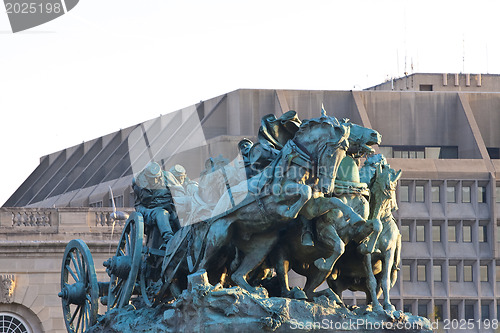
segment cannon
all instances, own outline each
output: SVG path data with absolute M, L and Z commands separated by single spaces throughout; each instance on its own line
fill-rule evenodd
M 142 215 L 138 213 L 132 213 L 128 219 L 124 227 L 114 255 L 103 263 L 110 278 L 109 282 L 98 282 L 93 259 L 89 249 L 85 242 L 78 239 L 72 240 L 67 244 L 62 261 L 61 276 L 61 292 L 57 295 L 62 299 L 63 314 L 68 332 L 84 332 L 96 323 L 98 314 L 98 300 L 109 310 L 116 307 L 121 308 L 129 304 L 132 296 L 142 296 L 142 301 L 149 306 L 153 305 L 155 293 L 149 292 L 148 288 L 158 282 L 160 277 L 157 267 L 161 267 L 165 251 L 162 247 L 162 241 L 156 228 L 145 227 Z

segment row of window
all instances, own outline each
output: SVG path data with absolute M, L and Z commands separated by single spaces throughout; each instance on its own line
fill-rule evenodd
M 487 203 L 486 186 L 479 186 L 467 185 L 457 186 L 457 184 L 448 184 L 445 189 L 445 195 L 443 198 L 441 194 L 443 185 L 432 185 L 430 191 L 430 198 L 432 203 L 439 203 L 442 201 L 449 203 L 455 203 L 459 202 L 466 203 L 470 203 L 475 200 L 480 203 Z M 426 185 L 422 184 L 416 184 L 414 187 L 404 183 L 399 186 L 399 202 L 419 202 L 423 203 L 427 201 L 426 194 Z M 500 202 L 500 198 L 498 194 L 500 194 L 500 187 L 497 188 L 497 202 Z M 475 199 L 473 193 L 474 189 L 476 192 Z M 460 191 L 460 199 L 458 193 L 458 191 Z
M 448 221 L 448 225 L 444 225 L 444 221 L 434 221 L 431 227 L 431 236 L 433 242 L 443 242 L 443 228 L 447 227 L 447 242 L 455 242 L 472 243 L 473 239 L 477 239 L 479 243 L 488 242 L 488 227 L 486 224 L 489 221 L 480 222 L 485 224 L 477 226 L 477 230 L 473 224 L 465 224 L 458 221 Z M 419 242 L 427 242 L 427 229 L 429 226 L 425 224 L 419 224 L 415 225 L 411 222 L 402 221 L 401 228 L 400 226 L 401 240 L 404 242 L 410 242 L 414 241 Z
M 114 197 L 113 198 L 115 205 L 115 207 L 124 207 L 124 199 L 123 195 L 119 195 Z M 96 201 L 98 202 L 93 202 L 89 204 L 89 207 L 98 208 L 104 207 L 103 206 L 103 201 Z M 107 207 L 113 207 L 113 202 L 111 198 L 110 197 L 109 202 Z M 132 201 L 131 201 L 132 203 L 134 202 Z
M 492 313 L 494 308 L 494 304 L 493 300 L 484 300 L 480 301 L 469 300 L 465 301 L 451 300 L 448 310 L 446 299 L 436 299 L 434 302 L 434 307 L 432 307 L 430 301 L 421 299 L 417 300 L 404 300 L 402 306 L 397 299 L 393 299 L 392 302 L 397 308 L 401 308 L 404 312 L 416 314 L 420 316 L 426 317 L 432 320 L 443 321 L 444 319 L 455 320 L 465 319 L 468 320 L 472 319 L 486 321 L 481 323 L 482 327 L 486 330 L 495 327 L 500 327 L 499 322 L 487 322 L 495 317 Z M 363 298 L 356 298 L 356 306 L 366 305 L 366 300 Z M 500 303 L 497 306 L 497 320 L 500 320 Z M 478 318 L 476 318 L 476 308 L 478 308 Z M 349 304 L 349 300 L 345 303 Z M 490 325 L 490 327 L 486 327 L 486 325 Z
M 403 145 L 401 146 L 379 146 L 380 152 L 388 158 L 403 158 L 416 159 L 414 158 L 423 159 L 458 159 L 458 146 L 409 146 Z
M 443 282 L 447 281 L 452 282 L 473 282 L 477 281 L 482 282 L 489 282 L 493 278 L 490 274 L 490 269 L 495 269 L 495 281 L 500 283 L 500 266 L 493 266 L 492 262 L 490 264 L 482 262 L 478 266 L 477 263 L 467 261 L 463 262 L 451 261 L 447 264 L 434 262 L 431 267 L 430 262 L 425 263 L 419 262 L 421 261 L 411 263 L 410 261 L 404 260 L 402 267 L 401 277 L 402 281 L 409 282 L 427 282 L 430 280 L 434 282 Z M 476 266 L 479 268 L 475 271 Z

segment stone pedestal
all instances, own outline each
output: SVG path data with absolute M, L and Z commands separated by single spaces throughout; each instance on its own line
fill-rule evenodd
M 213 288 L 201 274 L 190 279 L 190 289 L 184 291 L 178 299 L 172 303 L 162 305 L 156 308 L 126 309 L 108 311 L 89 332 L 123 332 L 127 331 L 142 332 L 240 332 L 309 332 L 313 331 L 336 332 L 385 332 L 389 331 L 408 332 L 432 332 L 432 324 L 428 319 L 397 311 L 393 313 L 375 313 L 368 307 L 356 307 L 349 309 L 338 305 L 323 296 L 312 302 L 273 297 L 268 299 L 266 290 L 260 287 L 256 293 L 250 293 L 238 287 L 228 288 Z

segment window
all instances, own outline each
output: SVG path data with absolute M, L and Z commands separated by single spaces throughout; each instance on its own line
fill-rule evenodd
M 438 321 L 442 321 L 443 319 L 443 305 L 441 304 L 436 304 L 434 308 L 434 320 Z
M 426 265 L 420 264 L 421 265 L 417 265 L 417 281 L 426 281 Z
M 456 201 L 456 199 L 455 186 L 448 186 L 447 189 L 447 196 L 446 194 L 447 202 L 450 203 L 455 203 Z
M 402 225 L 401 228 L 401 238 L 403 242 L 409 242 L 410 240 L 410 226 L 408 225 Z
M 409 202 L 409 189 L 408 185 L 400 185 L 399 193 L 400 195 L 400 201 L 403 202 Z
M 500 187 L 498 184 L 496 187 L 496 202 L 499 203 L 500 203 Z
M 441 265 L 434 265 L 433 268 L 433 278 L 435 282 L 441 282 L 442 280 L 442 269 Z
M 440 201 L 440 187 L 438 186 L 432 186 L 431 189 L 432 202 L 435 203 L 439 203 Z
M 426 316 L 428 316 L 427 311 L 427 305 L 425 304 L 419 304 L 418 307 L 418 316 L 428 317 Z
M 448 228 L 448 242 L 456 242 L 456 225 L 449 225 Z
M 439 225 L 433 225 L 432 228 L 432 234 L 433 242 L 441 242 L 441 226 Z
M 90 202 L 89 207 L 98 208 L 103 207 L 103 203 L 102 201 L 98 201 L 98 202 L 91 203 Z
M 478 241 L 481 242 L 488 242 L 488 236 L 487 229 L 487 225 L 480 225 L 478 228 Z
M 29 333 L 28 327 L 26 323 L 21 318 L 14 314 L 5 312 L 0 312 L 0 332 L 9 333 Z
M 500 226 L 497 226 L 497 242 L 500 242 Z
M 464 225 L 462 231 L 463 229 L 463 242 L 472 242 L 472 226 L 468 225 Z
M 450 264 L 448 269 L 449 281 L 453 282 L 457 282 L 458 281 L 457 276 L 457 266 L 455 265 Z
M 109 207 L 113 207 L 113 200 L 115 204 L 115 207 L 124 207 L 123 200 L 123 195 L 119 195 L 121 196 L 117 196 L 113 197 L 113 199 L 110 198 L 109 201 Z
M 463 268 L 464 277 L 464 282 L 472 282 L 473 280 L 473 269 L 472 265 L 464 265 Z
M 451 305 L 450 306 L 450 319 L 453 320 L 458 320 L 458 306 L 459 305 L 453 304 Z
M 425 226 L 423 225 L 417 225 L 416 228 L 416 241 L 419 242 L 425 242 Z
M 423 185 L 416 185 L 415 188 L 415 202 L 425 202 L 425 198 L 424 187 Z
M 489 155 L 490 159 L 500 159 L 500 148 L 496 147 L 487 147 L 487 151 Z
M 411 269 L 410 265 L 404 264 L 402 265 L 403 281 L 411 281 Z
M 419 89 L 421 91 L 433 91 L 433 85 L 431 84 L 420 84 Z
M 474 305 L 470 304 L 466 304 L 465 307 L 465 319 L 467 320 L 474 319 Z
M 478 203 L 486 203 L 486 187 L 484 186 L 478 186 L 478 194 L 477 192 L 478 199 Z
M 489 278 L 488 275 L 489 271 L 488 269 L 488 265 L 480 265 L 480 281 L 483 282 L 489 282 Z
M 488 320 L 490 319 L 490 315 L 489 311 L 490 307 L 489 304 L 482 304 L 481 307 L 481 318 L 483 321 Z
M 497 265 L 496 268 L 496 282 L 500 282 L 500 265 Z
M 462 202 L 465 203 L 470 203 L 471 201 L 471 187 L 469 186 L 463 186 L 462 189 Z
M 413 312 L 411 310 L 412 307 L 411 304 L 405 303 L 403 306 L 403 312 L 409 313 Z

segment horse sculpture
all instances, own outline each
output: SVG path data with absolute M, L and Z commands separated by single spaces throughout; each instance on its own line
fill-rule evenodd
M 371 194 L 370 201 L 370 219 L 376 219 L 381 221 L 383 228 L 375 244 L 375 251 L 371 253 L 360 253 L 359 248 L 356 244 L 349 244 L 345 254 L 336 264 L 332 275 L 327 280 L 328 284 L 333 291 L 340 295 L 344 289 L 365 291 L 367 298 L 367 303 L 371 303 L 374 311 L 395 311 L 394 307 L 390 302 L 389 291 L 396 281 L 400 257 L 401 237 L 397 226 L 391 212 L 397 207 L 394 193 L 397 182 L 401 175 L 401 170 L 397 173 L 386 164 L 378 163 L 370 187 Z M 384 303 L 383 308 L 378 301 L 381 290 L 384 295 Z
M 289 269 L 307 277 L 304 292 L 309 299 L 322 295 L 326 295 L 337 302 L 342 303 L 339 297 L 330 288 L 319 292 L 315 291 L 326 279 L 330 274 L 334 264 L 344 252 L 344 245 L 352 241 L 356 244 L 362 243 L 375 229 L 378 233 L 381 229 L 378 225 L 379 221 L 375 220 L 363 221 L 369 217 L 369 204 L 365 197 L 369 194 L 367 184 L 360 183 L 359 172 L 355 159 L 373 151 L 371 145 L 380 143 L 380 134 L 376 131 L 347 122 L 343 123 L 352 128 L 349 139 L 350 145 L 348 155 L 342 161 L 338 170 L 335 182 L 334 194 L 364 219 L 360 221 L 351 221 L 337 209 L 332 210 L 314 220 L 316 239 L 314 247 L 306 246 L 301 242 L 301 229 L 299 223 L 291 224 L 273 252 L 272 259 L 273 265 L 276 269 L 280 287 L 280 295 L 286 297 L 304 297 L 295 290 L 290 291 L 287 274 Z
M 205 239 L 204 254 L 198 268 L 209 270 L 215 265 L 220 265 L 220 254 L 230 246 L 235 246 L 241 254 L 241 259 L 231 277 L 232 281 L 241 287 L 250 291 L 256 291 L 247 281 L 247 275 L 262 263 L 279 239 L 279 231 L 301 214 L 310 220 L 335 208 L 340 209 L 344 215 L 354 223 L 364 220 L 348 206 L 337 198 L 325 197 L 333 191 L 335 176 L 340 162 L 345 155 L 348 145 L 349 128 L 333 117 L 324 115 L 318 118 L 307 120 L 302 124 L 292 140 L 288 141 L 280 152 L 277 159 L 256 176 L 238 186 L 248 188 L 247 198 L 240 202 L 235 210 L 230 211 L 229 194 L 224 195 L 214 211 L 214 215 L 221 214 L 221 218 L 216 218 L 210 226 Z M 245 193 L 234 188 L 233 193 Z

